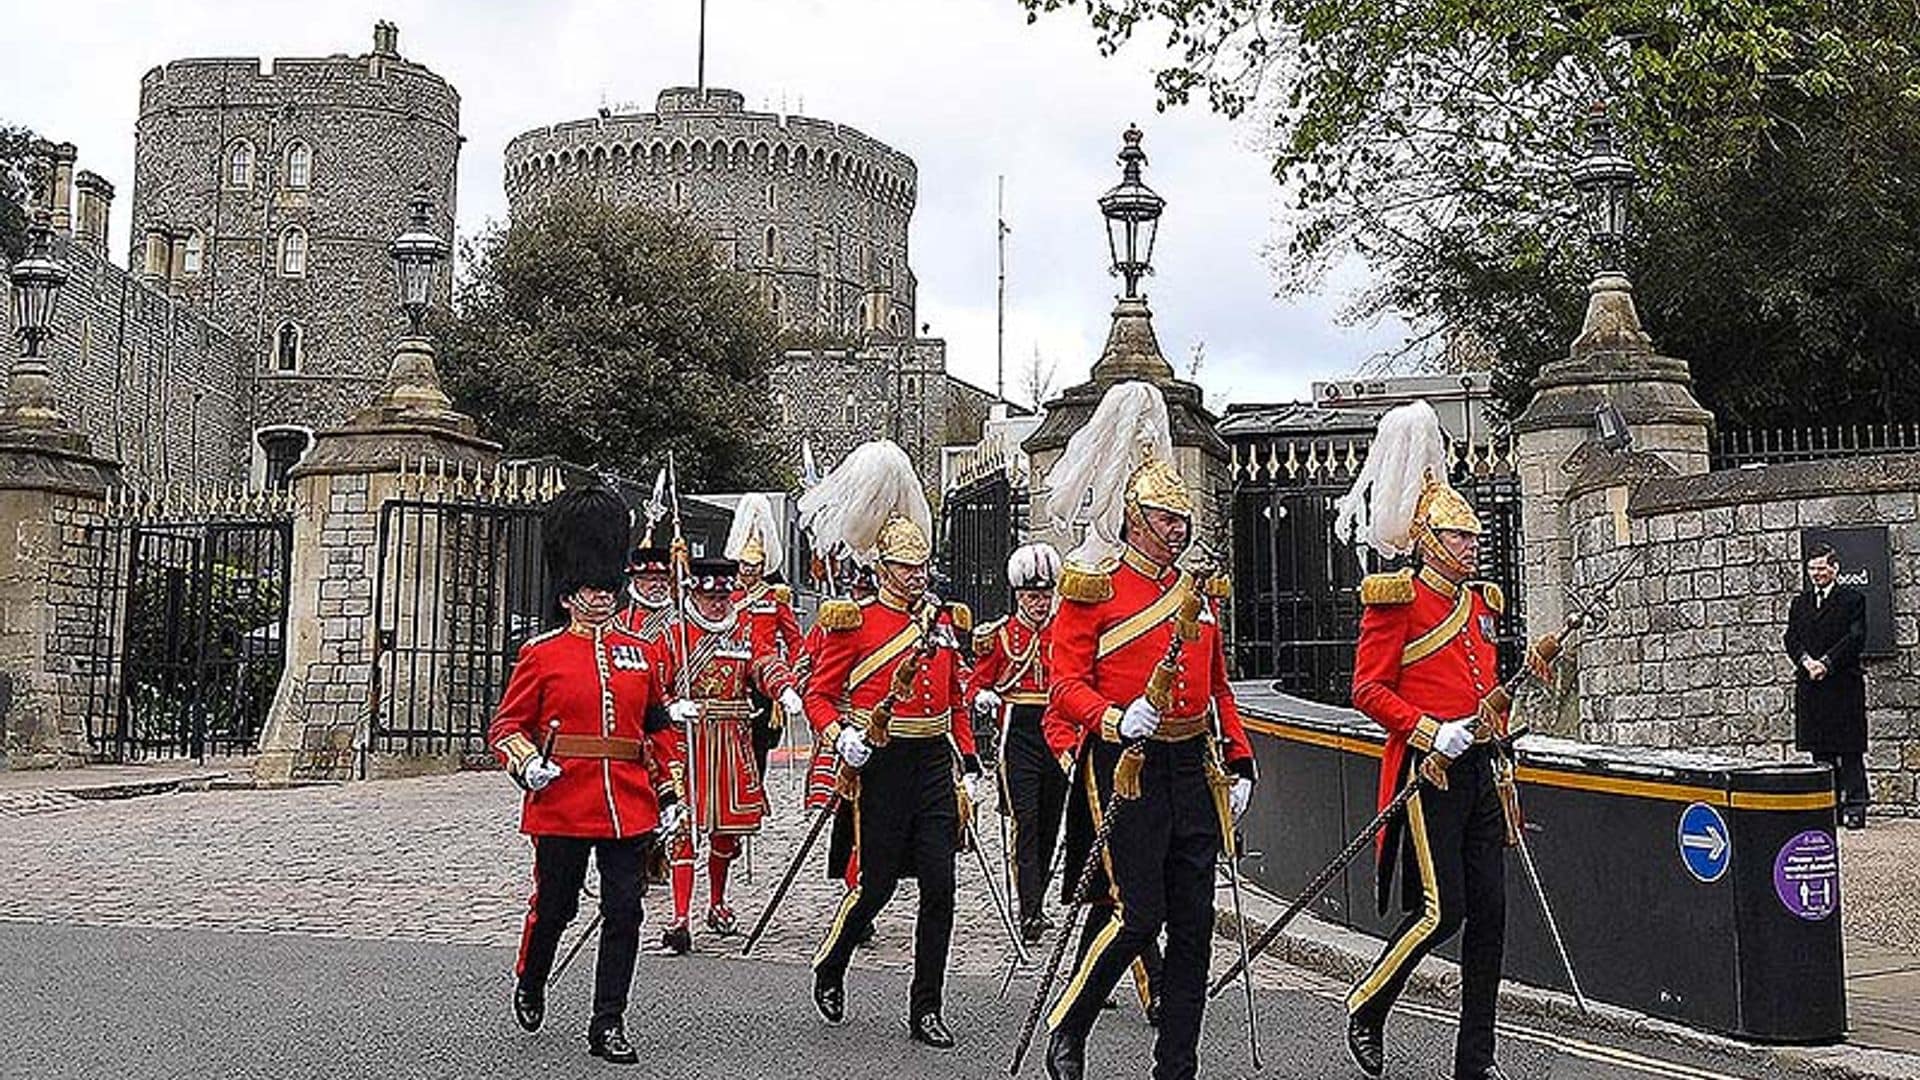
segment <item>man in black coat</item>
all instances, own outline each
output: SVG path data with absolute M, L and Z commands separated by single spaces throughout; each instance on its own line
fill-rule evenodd
M 1835 583 L 1840 564 L 1831 546 L 1820 542 L 1811 548 L 1805 565 L 1809 586 L 1790 603 L 1784 649 L 1795 666 L 1796 747 L 1833 768 L 1843 826 L 1854 830 L 1865 827 L 1868 786 L 1863 760 L 1867 737 L 1864 674 L 1859 660 L 1866 633 L 1864 596 L 1859 591 Z

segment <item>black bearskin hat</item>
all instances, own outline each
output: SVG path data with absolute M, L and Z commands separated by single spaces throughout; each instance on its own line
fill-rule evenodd
M 629 529 L 628 509 L 619 495 L 607 487 L 597 485 L 564 490 L 553 499 L 543 517 L 543 547 L 554 598 L 565 598 L 585 586 L 617 591 L 625 584 Z

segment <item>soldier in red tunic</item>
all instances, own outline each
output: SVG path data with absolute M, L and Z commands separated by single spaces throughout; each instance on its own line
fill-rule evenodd
M 651 544 L 650 537 L 631 549 L 627 562 L 628 587 L 627 603 L 618 616 L 621 626 L 629 631 L 649 640 L 657 639 L 675 615 L 672 597 L 672 582 L 668 549 Z
M 543 519 L 546 559 L 567 624 L 523 645 L 489 732 L 488 742 L 525 793 L 521 830 L 533 839 L 535 882 L 516 963 L 515 1015 L 522 1028 L 536 1031 L 544 1017 L 546 984 L 562 932 L 576 914 L 590 853 L 599 868 L 603 932 L 599 946 L 588 1046 L 592 1055 L 624 1065 L 638 1060 L 625 1035 L 623 1018 L 638 949 L 644 857 L 656 831 L 672 832 L 683 812 L 668 768 L 675 754 L 671 715 L 645 644 L 614 622 L 627 538 L 627 512 L 619 497 L 603 487 L 562 492 Z
M 736 505 L 725 552 L 727 558 L 735 561 L 738 581 L 730 599 L 737 614 L 749 624 L 757 642 L 789 664 L 798 662 L 803 639 L 792 604 L 792 590 L 768 575 L 777 575 L 784 556 L 779 529 L 766 494 L 746 493 Z M 752 695 L 757 719 L 753 727 L 754 761 L 763 778 L 771 750 L 779 741 L 785 722 L 800 711 L 779 706 L 756 691 Z
M 1445 789 L 1425 785 L 1383 834 L 1376 875 L 1379 910 L 1387 911 L 1396 864 L 1402 864 L 1404 918 L 1379 959 L 1347 996 L 1349 1052 L 1366 1076 L 1382 1075 L 1384 1022 L 1411 972 L 1426 954 L 1466 926 L 1461 948 L 1462 1005 L 1453 1073 L 1458 1080 L 1499 1080 L 1504 1074 L 1494 1060 L 1496 1008 L 1504 941 L 1504 852 L 1508 826 L 1496 782 L 1503 765 L 1486 742 L 1505 735 L 1506 716 L 1483 716 L 1482 698 L 1500 683 L 1494 627 L 1505 606 L 1498 586 L 1475 579 L 1480 522 L 1470 505 L 1445 482 L 1445 438 L 1430 405 L 1417 401 L 1383 415 L 1363 473 L 1342 505 L 1337 530 L 1391 556 L 1414 556 L 1417 567 L 1367 577 L 1360 586 L 1363 609 L 1352 689 L 1353 705 L 1388 731 L 1378 789 L 1382 807 L 1410 782 L 1422 756 L 1437 752 L 1451 759 Z
M 725 898 L 728 869 L 741 851 L 741 837 L 758 831 L 767 809 L 761 776 L 753 761 L 750 727 L 755 713 L 747 695 L 753 689 L 797 712 L 802 706 L 785 662 L 765 641 L 756 640 L 751 622 L 741 617 L 730 600 L 734 583 L 732 562 L 705 558 L 692 562 L 685 632 L 671 626 L 656 644 L 661 681 L 677 699 L 697 703 L 698 715 L 680 733 L 682 745 L 691 731 L 691 751 L 677 764 L 690 785 L 692 809 L 690 827 L 669 841 L 674 916 L 662 943 L 677 955 L 692 949 L 689 919 L 694 882 L 696 835 L 708 851 L 709 902 L 705 921 L 708 930 L 723 937 L 737 934 L 734 915 Z
M 1083 1076 L 1085 1044 L 1107 994 L 1165 928 L 1166 944 L 1152 1076 L 1157 1080 L 1189 1080 L 1195 1075 L 1214 920 L 1214 880 L 1227 829 L 1245 808 L 1256 777 L 1253 756 L 1227 678 L 1216 606 L 1225 583 L 1175 566 L 1191 542 L 1193 502 L 1173 463 L 1166 408 L 1157 388 L 1130 381 L 1110 388 L 1085 428 L 1076 433 L 1048 478 L 1055 518 L 1068 522 L 1087 504 L 1094 510 L 1087 537 L 1068 559 L 1060 583 L 1061 604 L 1051 629 L 1051 690 L 1043 723 L 1048 745 L 1065 771 L 1077 768 L 1082 798 L 1072 811 L 1089 827 L 1070 831 L 1065 880 L 1075 885 L 1090 856 L 1087 844 L 1117 789 L 1129 797 L 1115 819 L 1104 855 L 1112 881 L 1098 883 L 1096 895 L 1111 894 L 1118 916 L 1104 923 L 1051 1012 L 1046 1065 L 1054 1080 Z
M 1008 581 L 1015 595 L 1016 611 L 1007 618 L 977 627 L 974 636 L 974 667 L 967 695 L 977 711 L 995 716 L 1002 734 L 999 774 L 1002 812 L 1012 815 L 1012 839 L 1022 936 L 1028 944 L 1037 943 L 1052 925 L 1044 913 L 1044 895 L 1065 802 L 1067 783 L 1040 729 L 1048 691 L 1047 641 L 1060 567 L 1060 555 L 1050 544 L 1038 543 L 1019 547 L 1008 560 Z
M 829 872 L 838 875 L 855 842 L 859 850 L 859 881 L 845 896 L 814 959 L 813 1004 L 828 1024 L 845 1022 L 844 978 L 854 948 L 904 876 L 918 879 L 918 901 L 908 1019 L 911 1039 L 942 1050 L 955 1044 L 942 1015 L 945 970 L 954 915 L 955 861 L 963 813 L 970 813 L 980 768 L 962 694 L 967 675 L 958 640 L 972 625 L 963 605 L 943 605 L 927 593 L 930 513 L 908 458 L 896 445 L 881 440 L 858 448 L 802 500 L 803 521 L 811 516 L 815 536 L 829 548 L 838 541 L 874 560 L 880 593 L 865 602 L 835 600 L 823 605 L 818 622 L 825 629 L 804 696 L 810 725 L 858 775 L 857 791 L 843 804 L 835 832 Z M 964 776 L 956 780 L 956 754 Z

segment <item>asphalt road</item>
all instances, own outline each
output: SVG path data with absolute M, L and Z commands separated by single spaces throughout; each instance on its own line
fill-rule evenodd
M 821 1026 L 807 1003 L 808 974 L 803 966 L 696 955 L 683 958 L 642 955 L 628 1022 L 630 1035 L 651 1065 L 621 1070 L 585 1056 L 582 1036 L 590 993 L 589 964 L 581 963 L 553 990 L 547 1028 L 529 1037 L 513 1026 L 507 1005 L 510 950 L 453 943 L 333 938 L 298 935 L 0 922 L 0 1078 L 377 1078 L 593 1076 L 831 1078 L 992 1077 L 1004 1075 L 1031 983 L 1020 983 L 1012 1002 L 995 1004 L 993 981 L 974 975 L 950 980 L 948 1017 L 961 1047 L 943 1055 L 907 1042 L 903 1020 L 906 972 L 855 968 L 850 978 L 849 1024 L 836 1030 Z M 1700 1080 L 1775 1075 L 1759 1065 L 1722 1061 L 1657 1043 L 1515 1028 L 1502 1042 L 1502 1061 L 1513 1077 L 1570 1080 L 1660 1077 Z M 1260 1009 L 1266 1078 L 1357 1077 L 1344 1055 L 1342 1013 L 1332 994 L 1303 988 L 1263 992 Z M 1446 1077 L 1453 1033 L 1436 1011 L 1413 1006 L 1398 1014 L 1388 1031 L 1390 1078 Z M 1145 1077 L 1152 1033 L 1130 1008 L 1107 1013 L 1094 1037 L 1090 1076 Z M 1250 1076 L 1240 1002 L 1235 996 L 1210 1007 L 1202 1060 L 1208 1078 Z M 1023 1075 L 1044 1075 L 1036 1054 Z

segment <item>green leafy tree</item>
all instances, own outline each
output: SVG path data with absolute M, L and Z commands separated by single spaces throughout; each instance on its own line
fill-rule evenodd
M 1105 52 L 1113 53 L 1144 28 L 1164 30 L 1175 59 L 1155 75 L 1163 107 L 1199 99 L 1228 116 L 1255 118 L 1267 134 L 1274 175 L 1291 196 L 1278 258 L 1285 289 L 1315 289 L 1331 266 L 1356 255 L 1375 272 L 1346 313 L 1357 320 L 1396 311 L 1417 328 L 1405 351 L 1431 362 L 1462 336 L 1491 352 L 1499 382 L 1518 405 L 1538 364 L 1562 354 L 1577 325 L 1586 281 L 1593 269 L 1566 172 L 1584 149 L 1581 126 L 1591 100 L 1609 99 L 1623 144 L 1646 180 L 1629 258 L 1647 324 L 1665 349 L 1691 362 L 1701 399 L 1731 425 L 1920 416 L 1920 392 L 1897 377 L 1920 342 L 1920 293 L 1915 276 L 1920 154 L 1920 10 L 1898 0 L 1512 0 L 1021 0 L 1031 13 L 1083 7 Z
M 773 446 L 768 371 L 778 346 L 757 293 L 747 278 L 718 264 L 711 243 L 682 219 L 577 195 L 524 214 L 464 245 L 467 274 L 457 289 L 453 316 L 438 327 L 440 369 L 454 401 L 514 455 L 556 455 L 646 482 L 671 449 L 683 487 L 688 491 L 784 488 L 788 481 Z
M 0 124 L 0 256 L 9 261 L 19 258 L 24 250 L 29 214 L 43 169 L 40 156 L 36 150 L 39 139 L 28 129 Z

